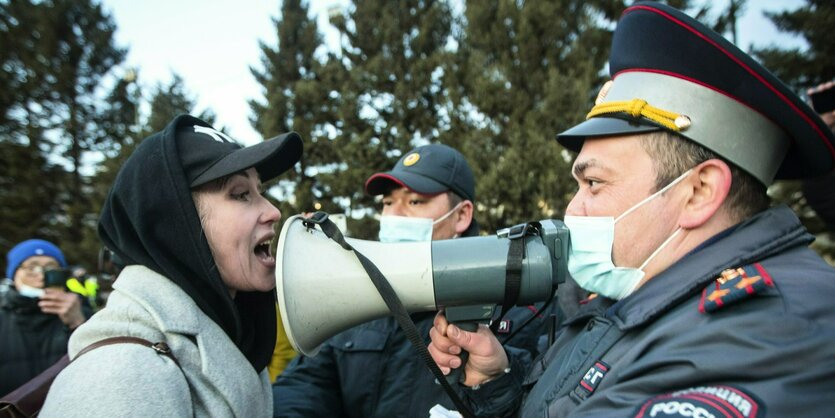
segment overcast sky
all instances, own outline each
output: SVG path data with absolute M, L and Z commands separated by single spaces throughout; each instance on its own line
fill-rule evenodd
M 251 144 L 261 140 L 248 121 L 249 113 L 248 100 L 264 96 L 249 70 L 250 65 L 260 67 L 261 52 L 258 44 L 260 40 L 274 47 L 277 41 L 273 21 L 281 8 L 278 0 L 240 0 L 230 1 L 208 0 L 104 0 L 103 5 L 112 15 L 118 29 L 116 35 L 117 44 L 130 48 L 124 68 L 135 67 L 139 68 L 139 80 L 146 95 L 156 83 L 170 83 L 172 71 L 182 76 L 187 88 L 198 101 L 197 113 L 209 107 L 217 114 L 217 125 L 227 128 L 229 133 L 241 142 Z M 753 45 L 761 46 L 776 43 L 783 45 L 801 45 L 800 41 L 780 34 L 762 14 L 763 10 L 794 9 L 806 3 L 802 0 L 749 0 L 744 16 L 738 23 L 739 46 L 746 51 Z M 328 45 L 338 45 L 336 31 L 327 23 L 327 10 L 331 5 L 346 5 L 348 0 L 310 0 L 311 15 L 317 16 L 319 27 Z M 725 0 L 714 1 L 716 10 L 727 4 Z

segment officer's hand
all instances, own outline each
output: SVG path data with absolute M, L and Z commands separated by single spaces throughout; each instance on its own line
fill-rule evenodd
M 430 330 L 431 343 L 428 348 L 434 360 L 444 374 L 448 374 L 452 368 L 461 367 L 461 360 L 458 356 L 462 349 L 469 352 L 469 358 L 465 366 L 465 380 L 464 385 L 471 387 L 485 382 L 503 374 L 508 365 L 508 358 L 502 346 L 490 330 L 485 325 L 480 325 L 477 332 L 468 332 L 448 323 L 443 313 L 439 312 L 435 317 L 434 326 Z
M 71 329 L 74 329 L 86 321 L 81 309 L 81 299 L 79 295 L 57 288 L 46 288 L 44 295 L 40 298 L 39 305 L 41 311 L 47 314 L 53 314 L 58 316 L 62 322 Z

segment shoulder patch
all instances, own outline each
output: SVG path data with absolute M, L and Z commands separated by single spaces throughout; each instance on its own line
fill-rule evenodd
M 690 388 L 661 395 L 652 398 L 642 404 L 636 413 L 635 417 L 686 417 L 719 418 L 729 417 L 740 418 L 756 418 L 765 417 L 765 409 L 761 401 L 739 388 L 726 385 L 719 385 L 715 386 L 703 386 Z
M 724 270 L 718 278 L 703 290 L 699 307 L 700 313 L 713 312 L 723 307 L 748 298 L 769 288 L 775 286 L 769 273 L 758 263 L 742 267 Z

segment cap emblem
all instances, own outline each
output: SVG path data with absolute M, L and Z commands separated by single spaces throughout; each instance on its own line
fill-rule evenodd
M 604 115 L 616 113 L 625 113 L 634 118 L 644 118 L 656 123 L 672 131 L 677 132 L 685 130 L 691 126 L 691 122 L 689 117 L 651 106 L 644 100 L 638 98 L 627 101 L 615 101 L 596 104 L 587 115 L 586 119 L 590 119 L 594 117 Z
M 194 125 L 193 128 L 195 133 L 200 133 L 205 134 L 209 136 L 213 139 L 218 142 L 224 143 L 228 142 L 235 143 L 235 141 L 227 135 L 221 132 L 210 127 L 202 126 L 198 125 Z
M 404 166 L 411 166 L 415 164 L 419 161 L 420 157 L 421 156 L 417 153 L 411 153 L 404 158 L 403 163 Z

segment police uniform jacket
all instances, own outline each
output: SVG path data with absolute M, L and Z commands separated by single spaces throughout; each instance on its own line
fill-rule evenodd
M 525 417 L 633 416 L 744 417 L 813 417 L 832 416 L 835 395 L 835 270 L 807 247 L 812 239 L 789 208 L 776 206 L 711 239 L 617 304 L 599 297 L 581 308 L 580 312 L 565 323 L 557 339 L 524 379 L 515 371 L 466 394 L 478 413 L 484 415 L 519 415 Z
M 368 322 L 341 333 L 324 342 L 318 354 L 314 356 L 299 355 L 277 379 L 273 387 L 275 417 L 429 417 L 429 409 L 438 403 L 452 410 L 454 406 L 441 385 L 435 383 L 435 379 L 394 318 L 389 317 Z M 509 355 L 520 368 L 528 366 L 536 355 L 539 336 L 543 334 L 546 315 L 542 314 L 508 342 Z M 434 319 L 434 312 L 411 315 L 418 331 L 429 342 L 428 334 Z M 517 307 L 507 312 L 512 331 L 534 313 L 527 308 Z M 499 333 L 499 339 L 507 335 Z

